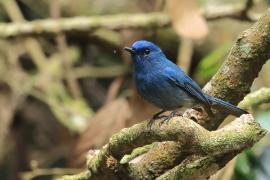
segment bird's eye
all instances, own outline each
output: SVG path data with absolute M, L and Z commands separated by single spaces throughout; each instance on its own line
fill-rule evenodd
M 145 49 L 144 52 L 144 54 L 148 55 L 150 53 L 150 49 Z

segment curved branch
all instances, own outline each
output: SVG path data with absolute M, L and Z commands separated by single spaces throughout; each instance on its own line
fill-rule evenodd
M 146 127 L 146 122 L 144 122 L 122 130 L 111 138 L 108 144 L 103 147 L 100 152 L 89 161 L 88 166 L 92 177 L 113 177 L 114 173 L 122 169 L 118 163 L 125 154 L 129 154 L 134 148 L 139 147 L 158 141 L 177 141 L 181 143 L 185 150 L 185 151 L 197 154 L 206 154 L 210 155 L 217 154 L 223 154 L 229 152 L 239 152 L 243 149 L 250 146 L 262 138 L 265 134 L 265 130 L 262 129 L 258 123 L 256 123 L 251 115 L 244 115 L 242 116 L 223 128 L 212 132 L 208 131 L 198 124 L 189 119 L 180 117 L 174 118 L 166 125 L 160 127 L 156 125 L 150 130 Z
M 204 88 L 204 90 L 206 93 L 225 100 L 233 104 L 236 104 L 240 101 L 250 92 L 250 88 L 254 80 L 258 75 L 263 65 L 270 57 L 270 13 L 269 11 L 263 15 L 258 22 L 257 22 L 250 28 L 240 34 L 226 59 L 218 71 Z M 208 129 L 216 129 L 222 122 L 226 115 L 218 111 L 215 115 L 215 119 L 208 119 L 204 117 L 202 118 L 198 117 L 197 119 L 202 125 Z
M 155 179 L 160 180 L 179 179 L 183 180 L 198 179 L 207 179 L 213 174 L 220 169 L 226 165 L 226 163 L 239 153 L 240 152 L 228 152 L 230 153 L 221 154 L 217 154 L 205 156 L 198 156 L 194 155 L 188 158 L 183 162 L 179 165 L 174 167 L 174 168 L 167 172 Z
M 241 100 L 249 91 L 253 81 L 257 76 L 263 65 L 270 57 L 270 12 L 268 12 L 261 17 L 259 21 L 250 28 L 242 33 L 238 38 L 230 53 L 219 70 L 216 74 L 205 87 L 204 91 L 209 94 L 220 98 L 235 104 Z M 173 157 L 173 159 L 183 159 L 187 156 L 178 150 L 180 145 L 176 142 L 172 143 L 170 142 L 166 142 L 158 146 L 150 153 L 145 154 L 144 159 L 153 159 L 155 154 L 161 155 L 153 161 L 141 161 L 131 166 L 146 167 L 148 168 L 141 168 L 141 173 L 145 175 L 152 175 L 147 169 L 154 169 L 159 164 L 163 162 L 163 166 L 158 170 L 164 172 L 177 163 L 179 161 L 174 161 L 175 164 L 167 161 L 167 157 Z M 215 115 L 216 119 L 210 119 L 194 110 L 190 110 L 186 112 L 186 116 L 197 120 L 197 122 L 207 129 L 216 129 L 221 123 L 225 117 L 225 115 L 217 112 Z
M 169 157 L 173 154 L 178 158 L 185 158 L 184 162 L 175 167 L 177 171 L 174 169 L 168 170 L 170 167 L 165 164 L 161 172 L 168 171 L 164 175 L 168 174 L 179 173 L 174 177 L 179 177 L 180 172 L 183 178 L 187 175 L 198 177 L 204 173 L 207 174 L 204 170 L 209 170 L 210 174 L 219 169 L 235 155 L 259 140 L 265 133 L 250 115 L 244 115 L 222 129 L 211 132 L 206 130 L 191 120 L 186 118 L 174 118 L 168 125 L 160 127 L 154 127 L 151 131 L 147 130 L 145 122 L 123 130 L 111 138 L 110 143 L 103 147 L 99 154 L 91 159 L 88 164 L 91 173 L 91 177 L 108 177 L 117 180 L 117 176 L 127 168 L 120 164 L 119 162 L 123 155 L 131 152 L 134 148 L 157 141 L 179 141 L 179 143 L 174 142 L 166 149 L 158 149 L 157 155 L 163 154 Z M 250 86 L 265 62 L 270 58 L 270 12 L 268 12 L 254 25 L 240 35 L 227 58 L 220 69 L 203 90 L 209 94 L 227 100 L 232 103 L 237 103 L 249 92 Z M 208 119 L 204 116 L 192 113 L 187 115 L 195 117 L 201 125 L 208 129 L 216 129 L 225 117 L 222 113 L 216 112 L 216 119 Z M 206 161 L 201 161 L 201 156 L 182 157 L 182 152 L 177 152 L 175 147 L 180 145 L 186 150 L 193 153 L 206 155 Z M 148 162 L 148 168 L 151 168 L 159 162 Z M 189 167 L 194 167 L 194 163 L 198 165 L 193 171 L 189 171 Z M 152 176 L 153 174 L 148 174 L 144 177 Z M 165 147 L 169 142 L 164 142 Z M 142 177 L 142 173 L 136 177 Z M 156 178 L 159 174 L 154 175 Z M 212 169 L 213 166 L 217 167 Z

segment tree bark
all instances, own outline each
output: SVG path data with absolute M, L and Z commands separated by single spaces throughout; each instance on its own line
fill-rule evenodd
M 221 129 L 216 130 L 226 116 L 220 112 L 215 112 L 215 118 L 211 119 L 201 113 L 190 110 L 185 113 L 185 117 L 178 117 L 173 119 L 166 125 L 160 126 L 154 125 L 151 130 L 146 129 L 146 122 L 141 123 L 129 128 L 124 129 L 112 137 L 107 145 L 102 148 L 98 154 L 93 156 L 88 162 L 89 176 L 86 178 L 97 179 L 109 178 L 114 179 L 151 179 L 155 178 L 160 179 L 193 179 L 207 178 L 221 168 L 236 155 L 245 149 L 251 146 L 258 141 L 265 135 L 266 131 L 261 128 L 251 115 L 243 115 Z M 240 34 L 226 59 L 220 69 L 204 88 L 205 92 L 235 104 L 239 102 L 249 91 L 253 81 L 257 76 L 263 65 L 270 57 L 270 12 L 266 12 L 252 27 Z M 157 141 L 162 142 L 147 153 L 127 164 L 121 164 L 120 161 L 124 155 L 130 153 L 134 148 L 150 144 Z

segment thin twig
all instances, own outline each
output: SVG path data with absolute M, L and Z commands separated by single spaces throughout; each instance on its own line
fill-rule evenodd
M 82 97 L 82 93 L 81 91 L 78 83 L 71 72 L 70 71 L 71 67 L 72 69 L 72 62 L 68 55 L 67 54 L 68 44 L 67 46 L 66 38 L 65 34 L 61 33 L 58 33 L 56 37 L 56 41 L 58 45 L 59 52 L 60 52 L 62 56 L 61 59 L 63 63 L 64 73 L 65 77 L 66 76 L 65 80 L 66 78 L 68 89 L 69 89 L 72 96 L 76 98 L 80 98 Z M 49 8 L 51 16 L 55 19 L 59 19 L 61 16 L 59 0 L 50 0 L 49 3 Z
M 39 70 L 42 70 L 46 61 L 46 57 L 42 49 L 39 44 L 34 38 L 28 37 L 23 41 L 27 50 L 32 57 L 32 58 L 36 65 Z M 24 18 L 19 9 L 16 2 L 13 0 L 3 0 L 2 3 L 6 10 L 8 14 L 15 23 L 22 23 L 24 22 Z
M 254 107 L 258 106 L 264 103 L 269 103 L 270 101 L 270 88 L 262 88 L 258 90 L 247 95 L 239 104 L 239 106 L 243 108 L 247 108 L 251 106 Z
M 71 174 L 78 173 L 84 170 L 80 169 L 76 169 L 64 168 L 51 168 L 49 169 L 35 169 L 32 171 L 20 173 L 22 180 L 31 180 L 37 178 L 41 176 L 49 176 L 47 175 L 55 176 L 59 176 L 67 174 Z

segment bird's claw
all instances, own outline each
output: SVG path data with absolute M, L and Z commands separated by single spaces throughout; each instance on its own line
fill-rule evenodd
M 165 117 L 167 118 L 162 119 L 159 124 L 159 128 L 160 127 L 165 123 L 168 123 L 170 119 L 171 118 Z
M 176 111 L 171 112 L 168 116 L 164 117 L 164 120 L 163 118 L 159 124 L 159 126 L 161 126 L 165 123 L 167 123 L 177 114 Z
M 147 124 L 147 128 L 150 129 L 151 129 L 152 125 L 154 124 L 155 120 L 168 117 L 169 116 L 162 115 L 164 116 L 153 116 L 149 121 Z
M 160 113 L 161 115 L 164 111 L 165 113 L 165 110 L 162 110 L 160 111 L 152 116 L 152 117 L 147 124 L 147 128 L 150 129 L 151 129 L 151 127 L 156 119 L 158 119 L 163 117 L 165 116 L 160 116 Z
M 168 116 L 162 115 L 164 116 L 156 116 L 154 115 L 149 121 L 147 125 L 147 128 L 150 129 L 151 129 L 151 127 L 156 119 L 160 119 L 162 118 L 161 122 L 159 123 L 159 127 L 163 125 L 166 121 L 167 124 L 171 119 L 172 118 L 176 115 L 177 115 L 177 111 L 175 111 L 171 112 Z
M 151 118 L 147 124 L 147 128 L 150 129 L 151 129 L 151 127 L 153 124 L 155 120 L 154 118 Z

